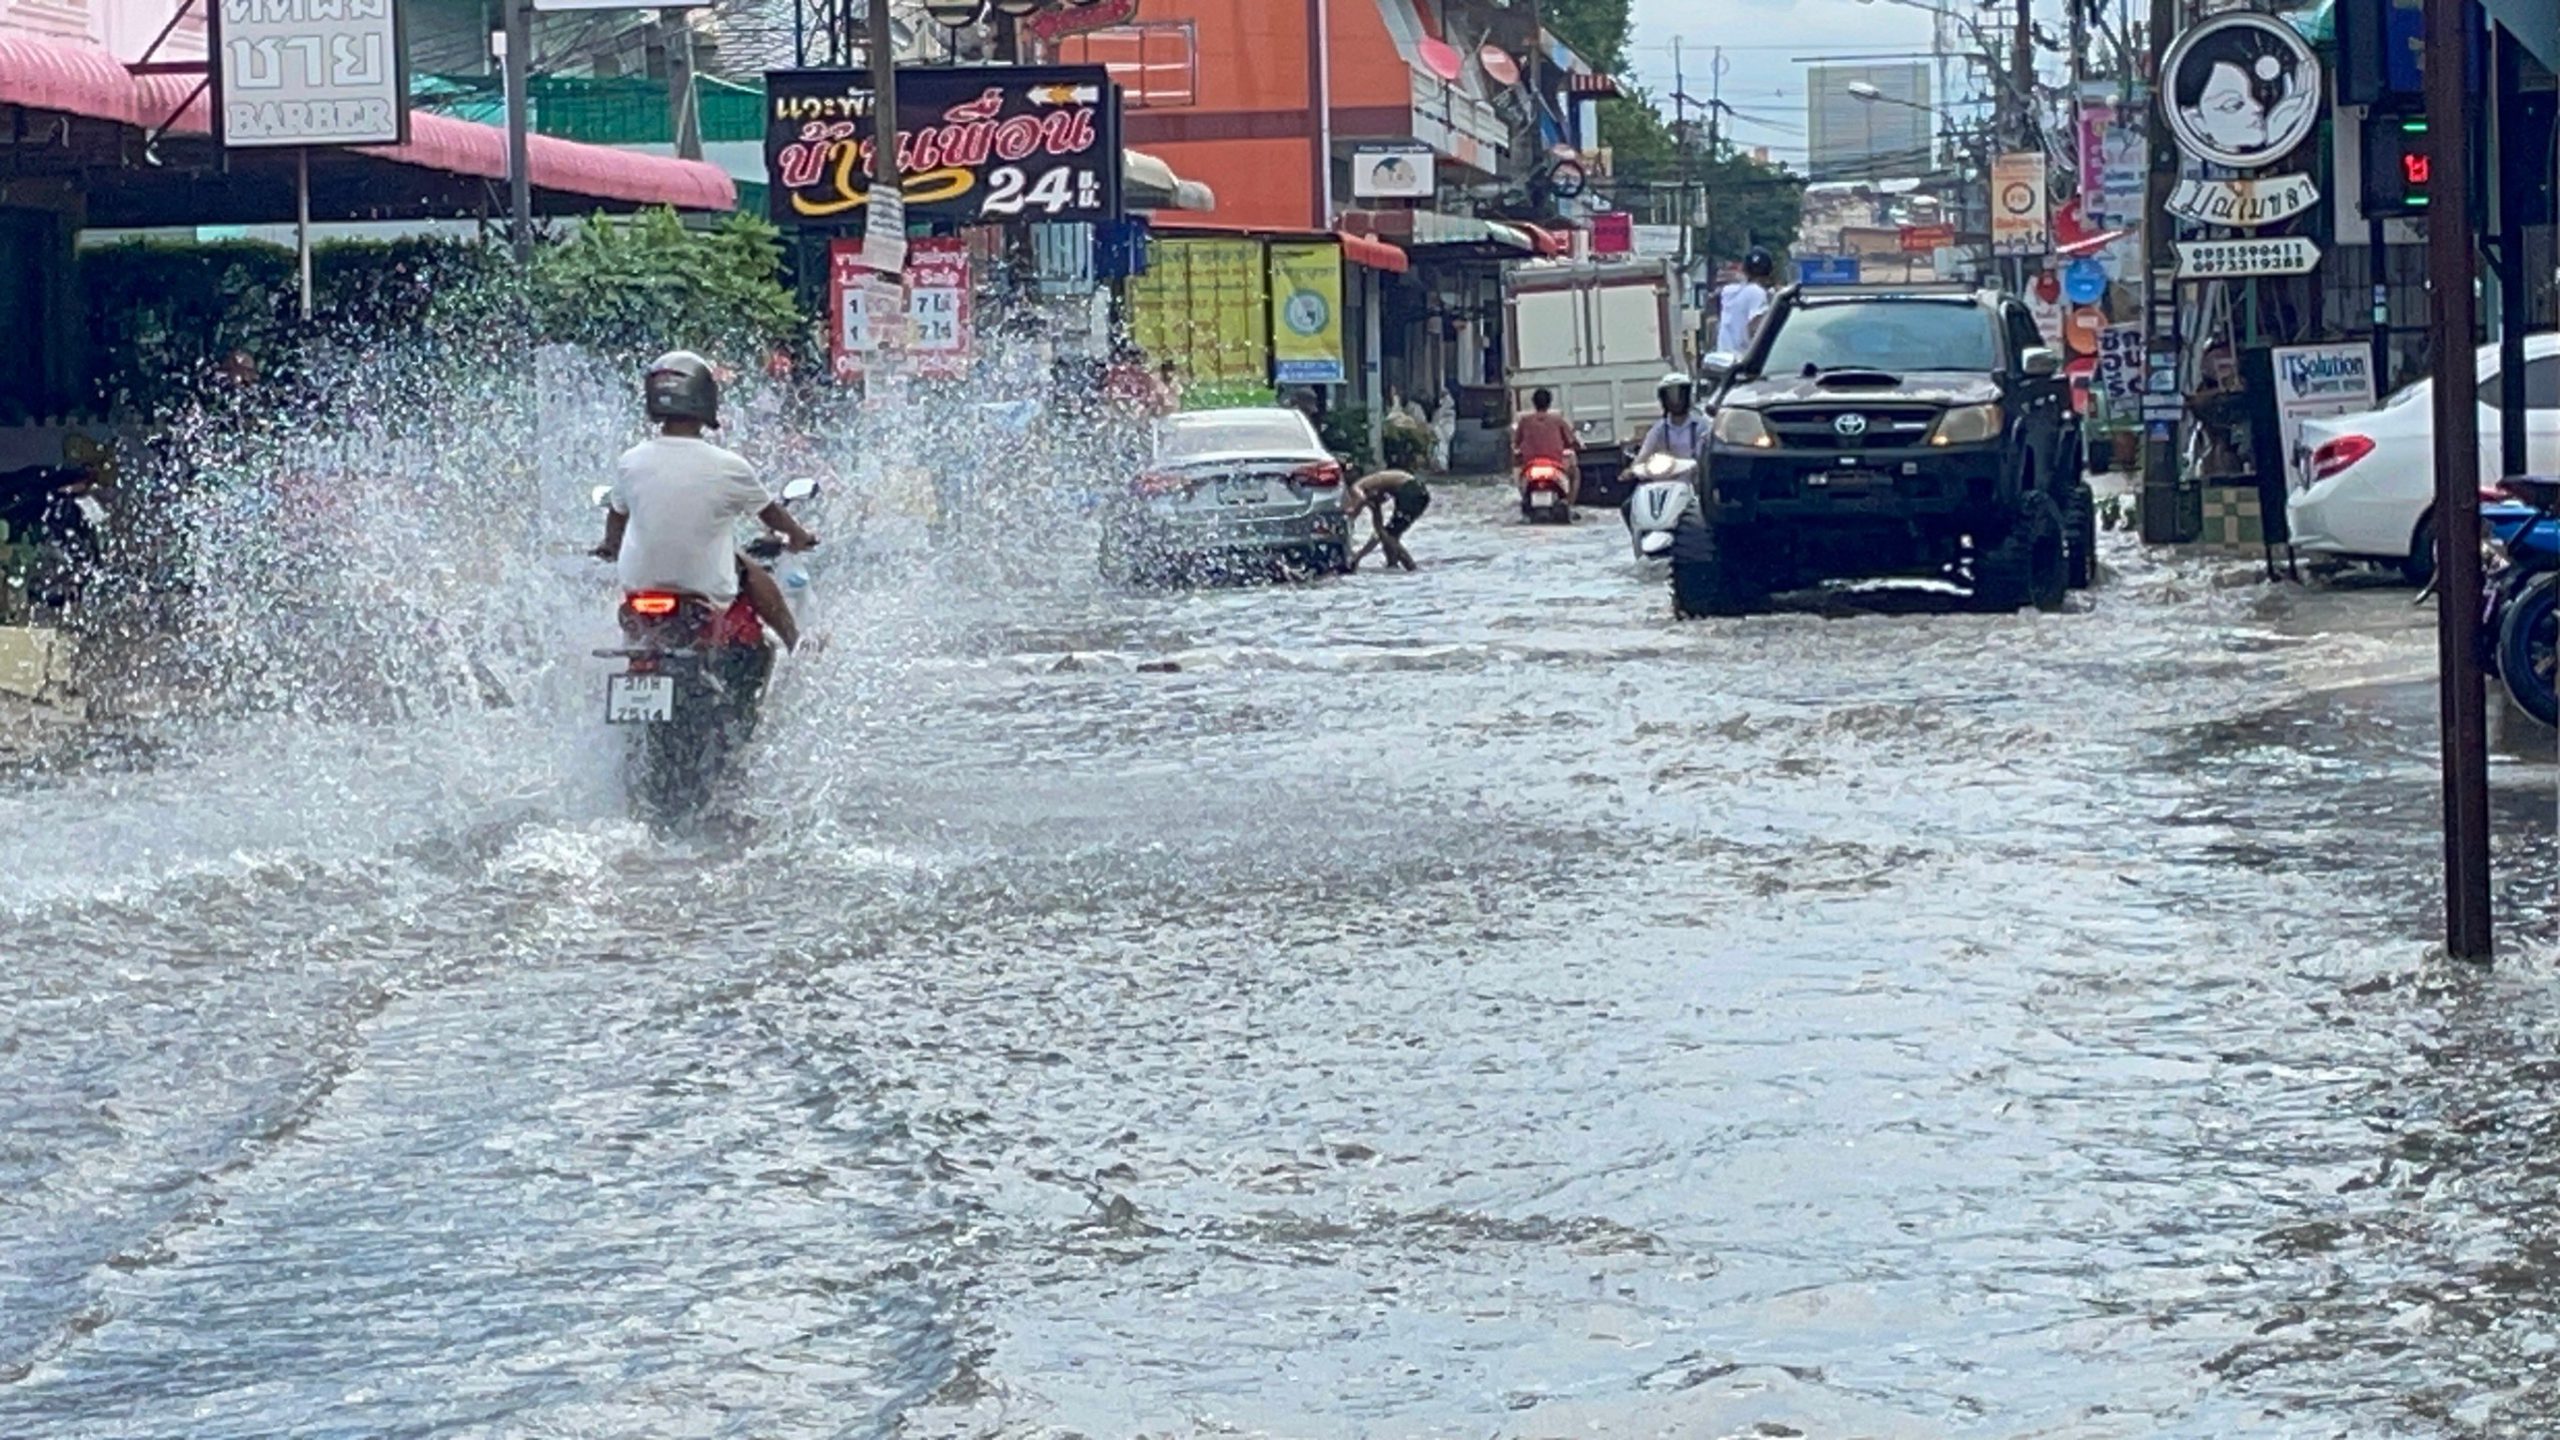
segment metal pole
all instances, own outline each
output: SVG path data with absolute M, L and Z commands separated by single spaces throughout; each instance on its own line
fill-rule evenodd
M 697 100 L 693 36 L 688 16 L 681 10 L 664 11 L 663 24 L 675 31 L 667 48 L 667 82 L 673 112 L 671 116 L 676 156 L 683 159 L 700 160 L 703 155 Z
M 2461 57 L 2478 18 L 2471 0 L 2425 0 L 2426 52 L 2439 61 L 2425 67 L 2424 90 L 2433 176 L 2427 245 L 2430 291 L 2440 684 L 2447 950 L 2456 959 L 2485 960 L 2491 957 L 2488 790 L 2484 683 L 2476 652 L 2482 578 L 2479 536 L 2474 227 L 2470 192 L 2470 109 Z
M 1311 122 L 1312 199 L 1314 211 L 1312 228 L 1321 231 L 1333 228 L 1333 196 L 1331 184 L 1331 133 L 1329 80 L 1329 33 L 1325 0 L 1306 0 L 1306 22 L 1309 38 L 1308 87 Z
M 2175 306 L 2173 224 L 2165 208 L 2177 178 L 2178 155 L 2162 113 L 2159 71 L 2180 11 L 2176 0 L 2150 0 L 2148 45 L 2154 94 L 2147 122 L 2148 168 L 2143 223 L 2145 258 L 2144 315 L 2146 327 L 2145 371 L 2141 381 L 2142 481 L 2139 503 L 2141 538 L 2148 543 L 2180 540 L 2183 531 L 2175 450 L 2177 423 L 2153 419 L 2153 378 L 2165 374 L 2175 383 L 2178 359 L 2174 322 Z
M 519 266 L 530 262 L 533 244 L 531 193 L 529 170 L 529 85 L 531 0 L 503 0 L 505 21 L 504 40 L 504 86 L 508 128 L 510 212 L 509 238 L 513 254 Z
M 867 14 L 866 56 L 874 90 L 874 146 L 869 173 L 873 186 L 885 186 L 892 195 L 901 193 L 897 165 L 900 131 L 898 120 L 895 39 L 888 0 L 871 0 Z
M 299 318 L 307 324 L 313 317 L 312 246 L 310 228 L 310 196 L 309 149 L 305 147 L 296 150 L 297 190 L 297 259 L 299 282 Z
M 2521 137 L 2525 121 L 2517 100 L 2523 83 L 2520 45 L 2502 29 L 2493 28 L 2489 37 L 2495 56 L 2489 135 L 2498 182 L 2487 188 L 2495 208 L 2499 289 L 2500 357 L 2499 394 L 2502 474 L 2524 474 L 2528 468 L 2525 336 L 2530 309 L 2525 250 L 2526 240 L 2519 186 L 2531 186 L 2531 177 L 2509 175 L 2510 146 Z

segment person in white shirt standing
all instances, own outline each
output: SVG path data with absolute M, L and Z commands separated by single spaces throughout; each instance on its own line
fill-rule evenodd
M 704 430 L 718 427 L 719 383 L 709 363 L 693 352 L 677 351 L 658 357 L 644 376 L 645 409 L 661 434 L 630 448 L 618 459 L 600 557 L 615 561 L 624 591 L 665 590 L 696 596 L 724 611 L 744 591 L 760 618 L 789 649 L 798 646 L 797 624 L 771 575 L 737 554 L 735 522 L 752 515 L 799 552 L 814 548 L 819 541 L 770 496 L 746 460 L 703 438 Z
M 1754 246 L 1743 260 L 1743 280 L 1724 285 L 1719 293 L 1717 351 L 1738 355 L 1749 346 L 1759 321 L 1769 308 L 1771 297 L 1769 287 L 1775 268 L 1774 259 L 1767 250 Z

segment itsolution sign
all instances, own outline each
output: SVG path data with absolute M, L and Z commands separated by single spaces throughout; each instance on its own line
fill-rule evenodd
M 219 142 L 227 148 L 249 148 L 397 144 L 407 139 L 407 81 L 396 0 L 221 0 L 215 5 L 212 42 L 218 57 L 214 109 Z

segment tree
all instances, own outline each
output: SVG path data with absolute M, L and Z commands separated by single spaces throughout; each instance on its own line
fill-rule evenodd
M 548 339 L 583 344 L 608 353 L 633 355 L 673 348 L 753 354 L 788 345 L 804 326 L 790 291 L 781 282 L 778 232 L 752 215 L 732 215 L 707 232 L 687 229 L 670 210 L 660 209 L 624 221 L 590 220 L 569 241 L 537 251 L 532 302 L 539 333 Z

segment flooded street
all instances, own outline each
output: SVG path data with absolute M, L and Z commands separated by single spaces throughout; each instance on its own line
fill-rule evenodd
M 386 723 L 263 716 L 154 722 L 138 748 L 0 781 L 0 1435 L 15 1437 L 572 1437 L 2527 1436 L 2560 1433 L 2560 961 L 2550 752 L 2495 765 L 2502 963 L 2482 972 L 2432 959 L 2438 866 L 2431 616 L 2399 593 L 2236 587 L 2108 536 L 2121 575 L 2063 616 L 1959 614 L 1901 592 L 1750 620 L 1675 624 L 1611 518 L 1525 531 L 1495 491 L 1449 487 L 1413 538 L 1423 571 L 1292 588 L 1133 596 L 1098 586 L 1084 547 L 1016 562 L 842 543 L 822 557 L 824 652 L 785 671 L 739 795 L 702 835 L 664 839 L 625 819 L 589 645 L 609 626 L 601 571 L 558 577 L 558 662 L 507 706 Z

